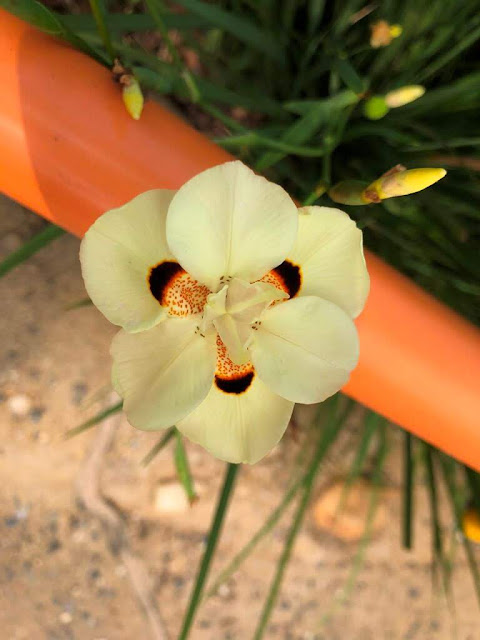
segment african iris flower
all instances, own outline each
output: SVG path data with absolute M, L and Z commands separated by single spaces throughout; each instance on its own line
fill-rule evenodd
M 130 202 L 101 216 L 86 233 L 80 252 L 84 280 L 91 299 L 108 320 L 122 327 L 111 344 L 113 385 L 124 400 L 124 409 L 130 424 L 142 430 L 157 430 L 175 425 L 182 433 L 225 461 L 255 463 L 283 437 L 295 403 L 318 403 L 338 391 L 346 382 L 358 359 L 358 338 L 353 320 L 363 308 L 370 286 L 362 249 L 362 234 L 344 211 L 323 207 L 298 208 L 282 188 L 257 175 L 237 160 L 203 171 L 176 191 L 154 190 L 139 195 Z

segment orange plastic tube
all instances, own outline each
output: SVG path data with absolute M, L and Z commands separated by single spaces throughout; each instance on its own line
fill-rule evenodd
M 120 95 L 107 70 L 84 55 L 41 33 L 0 9 L 0 190 L 40 214 L 80 236 L 103 211 L 121 204 L 143 191 L 153 188 L 177 188 L 193 175 L 213 165 L 229 160 L 230 156 L 168 111 L 152 101 L 147 102 L 141 121 L 135 122 L 126 114 Z M 367 258 L 371 279 L 371 294 L 366 308 L 358 322 L 361 344 L 360 362 L 344 392 L 401 426 L 480 471 L 480 332 L 375 256 L 368 254 Z

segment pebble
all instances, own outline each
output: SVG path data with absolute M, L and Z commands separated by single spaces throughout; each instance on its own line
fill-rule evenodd
M 72 614 L 67 611 L 64 611 L 59 615 L 59 619 L 61 623 L 67 625 L 71 623 L 73 619 L 73 618 Z
M 190 506 L 185 492 L 180 483 L 174 482 L 158 486 L 155 493 L 154 503 L 154 507 L 157 512 L 164 514 L 176 514 L 183 513 L 189 510 Z
M 30 411 L 29 414 L 30 420 L 35 423 L 39 422 L 43 416 L 45 412 L 45 407 L 38 406 L 34 406 Z
M 25 394 L 17 394 L 10 397 L 7 403 L 8 407 L 10 411 L 15 417 L 20 418 L 25 417 L 29 412 L 31 408 L 31 401 L 29 397 Z

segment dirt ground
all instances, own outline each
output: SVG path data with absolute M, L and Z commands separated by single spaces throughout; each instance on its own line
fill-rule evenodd
M 176 637 L 205 540 L 224 466 L 195 445 L 187 446 L 200 498 L 189 508 L 177 483 L 170 445 L 145 469 L 139 462 L 159 437 L 134 430 L 121 417 L 71 440 L 64 440 L 64 432 L 97 412 L 110 400 L 108 345 L 116 330 L 92 307 L 67 311 L 68 306 L 85 297 L 78 261 L 79 240 L 65 235 L 0 281 L 1 314 L 0 321 L 0 640 L 120 640 L 160 638 L 153 631 L 159 611 L 171 638 Z M 326 614 L 348 578 L 356 546 L 315 527 L 311 510 L 297 543 L 266 637 L 281 640 L 447 640 L 478 640 L 478 611 L 470 576 L 463 557 L 459 555 L 453 582 L 457 614 L 453 616 L 443 596 L 431 588 L 429 517 L 425 492 L 419 487 L 414 552 L 400 549 L 400 454 L 397 437 L 392 430 L 392 449 L 385 472 L 385 487 L 380 501 L 383 516 L 350 599 L 325 621 Z M 198 640 L 242 640 L 251 638 L 289 523 L 289 511 L 273 534 L 265 538 L 237 573 L 201 607 L 191 638 Z M 298 445 L 290 434 L 260 465 L 242 468 L 211 576 L 215 575 L 254 533 L 281 499 Z M 0 201 L 0 260 L 42 227 L 40 219 L 3 197 Z M 117 518 L 120 509 L 125 536 L 121 553 L 108 528 L 78 503 L 78 486 L 97 463 L 108 517 Z M 317 493 L 345 471 L 347 457 L 341 452 L 326 463 Z M 106 449 L 111 436 L 112 444 L 103 460 L 91 458 L 92 446 L 96 451 L 103 436 Z M 348 449 L 359 432 L 354 422 L 344 447 Z M 94 485 L 86 500 L 97 501 Z

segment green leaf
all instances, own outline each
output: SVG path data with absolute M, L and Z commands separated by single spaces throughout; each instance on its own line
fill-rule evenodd
M 176 430 L 175 434 L 176 438 L 175 454 L 174 458 L 178 477 L 183 486 L 190 503 L 191 504 L 196 500 L 197 496 L 194 486 L 193 478 L 191 473 L 187 455 L 184 447 L 182 435 Z
M 4 260 L 0 262 L 0 277 L 2 277 L 7 273 L 24 262 L 44 247 L 57 238 L 65 234 L 64 230 L 53 224 L 49 224 L 48 226 L 30 239 L 22 246 L 8 256 Z
M 404 437 L 403 480 L 403 534 L 402 536 L 403 546 L 408 549 L 412 549 L 413 531 L 413 518 L 414 496 L 413 492 L 414 488 L 414 469 L 413 446 L 413 436 L 408 432 L 404 432 L 403 437 Z
M 335 60 L 335 69 L 345 85 L 355 93 L 360 94 L 364 93 L 366 89 L 366 84 L 346 57 L 340 57 Z
M 197 0 L 178 0 L 178 3 L 196 15 L 208 21 L 211 26 L 219 28 L 234 36 L 254 49 L 262 53 L 269 58 L 283 65 L 285 61 L 283 49 L 270 32 L 260 28 L 253 22 L 247 19 L 213 4 Z
M 66 26 L 59 15 L 54 12 L 35 0 L 0 0 L 0 7 L 5 9 L 14 15 L 28 22 L 42 31 L 53 36 L 60 37 L 69 42 L 75 47 L 92 57 L 103 64 L 110 66 L 110 62 L 108 57 L 97 49 L 91 46 Z
M 155 23 L 151 16 L 143 13 L 139 14 L 135 13 L 131 14 L 110 13 L 106 15 L 106 24 L 110 32 L 114 34 L 122 34 L 128 32 L 143 31 L 155 29 Z M 192 14 L 182 14 L 166 12 L 162 15 L 167 29 L 189 30 L 203 27 L 207 24 L 206 20 Z M 96 24 L 93 16 L 88 14 L 68 15 L 62 15 L 62 21 L 67 27 L 76 32 L 90 32 L 96 30 Z
M 291 101 L 284 104 L 285 108 L 293 113 L 300 115 L 308 115 L 313 111 L 319 115 L 323 113 L 325 121 L 332 116 L 335 112 L 357 103 L 359 99 L 358 95 L 354 92 L 349 90 L 345 90 L 333 96 L 319 100 L 307 100 Z
M 95 20 L 98 32 L 101 38 L 106 51 L 110 57 L 110 63 L 113 64 L 115 53 L 106 20 L 107 12 L 103 0 L 89 0 L 90 7 Z
M 86 431 L 95 426 L 101 422 L 105 419 L 117 413 L 122 410 L 123 404 L 123 400 L 114 405 L 100 412 L 96 415 L 78 426 L 67 431 L 65 435 L 65 439 L 69 439 Z

